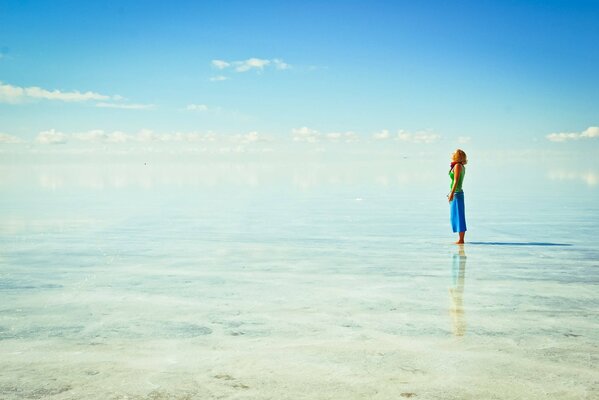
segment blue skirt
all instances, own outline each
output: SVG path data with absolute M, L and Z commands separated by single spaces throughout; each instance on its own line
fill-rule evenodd
M 450 204 L 450 219 L 453 232 L 465 232 L 466 230 L 465 210 L 464 201 L 464 191 L 454 193 L 454 197 Z

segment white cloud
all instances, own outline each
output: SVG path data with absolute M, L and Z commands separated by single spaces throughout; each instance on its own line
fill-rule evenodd
M 35 141 L 41 144 L 63 144 L 67 142 L 67 135 L 54 129 L 50 129 L 52 130 L 44 131 L 40 132 L 36 138 Z
M 581 178 L 587 185 L 592 186 L 596 186 L 599 182 L 599 173 L 588 172 L 582 174 Z
M 86 132 L 76 133 L 72 135 L 75 139 L 83 141 L 103 141 L 106 137 L 106 133 L 102 130 L 91 130 Z
M 171 138 L 171 134 L 157 134 L 148 129 L 142 129 L 135 135 L 126 133 L 121 131 L 106 132 L 99 129 L 97 130 L 92 130 L 85 132 L 76 133 L 72 135 L 73 138 L 83 142 L 102 143 L 114 143 L 137 142 L 152 142 L 169 141 Z
M 291 66 L 280 59 L 273 59 L 272 61 L 276 69 L 283 70 L 291 68 Z
M 388 130 L 385 129 L 380 132 L 378 132 L 373 135 L 374 139 L 379 140 L 385 140 L 389 139 L 391 135 L 390 134 Z
M 187 133 L 176 132 L 174 133 L 155 133 L 154 131 L 147 129 L 142 129 L 135 135 L 130 135 L 129 139 L 137 142 L 141 142 L 145 143 L 150 142 L 216 142 L 223 137 L 212 132 L 202 133 L 195 132 Z M 232 135 L 231 138 L 235 139 L 245 135 Z M 252 135 L 246 136 L 246 140 L 252 140 Z
M 212 66 L 220 70 L 224 70 L 232 67 L 234 71 L 239 73 L 246 72 L 251 70 L 262 71 L 267 67 L 272 67 L 278 70 L 283 70 L 290 69 L 291 65 L 282 60 L 277 58 L 273 59 L 262 59 L 253 57 L 245 60 L 239 61 L 212 60 Z M 223 76 L 215 77 L 210 79 L 214 81 L 228 79 Z
M 203 112 L 208 111 L 208 106 L 207 106 L 203 104 L 190 104 L 186 106 L 186 110 L 190 111 L 194 111 Z
M 342 133 L 336 132 L 334 132 L 325 134 L 325 136 L 329 141 L 336 142 L 341 142 L 339 141 L 348 142 L 358 141 L 358 137 L 355 132 L 350 131 Z
M 322 134 L 315 130 L 304 126 L 304 127 L 292 129 L 292 140 L 298 142 L 316 143 L 326 141 L 335 143 L 346 142 L 353 142 L 358 140 L 358 136 L 354 131 L 340 132 L 331 132 Z
M 65 151 L 80 154 L 96 151 L 100 145 L 105 151 L 109 146 L 127 142 L 128 146 L 117 151 L 131 152 L 136 148 L 155 151 L 162 151 L 160 147 L 151 147 L 152 144 L 171 144 L 164 151 L 174 151 L 198 149 L 208 150 L 219 144 L 228 146 L 232 149 L 246 151 L 243 146 L 254 143 L 269 143 L 275 140 L 270 137 L 253 131 L 243 134 L 217 134 L 211 131 L 203 132 L 184 132 L 158 133 L 148 129 L 143 129 L 135 133 L 128 133 L 121 131 L 108 132 L 101 129 L 95 129 L 87 131 L 71 133 L 65 133 L 52 129 L 39 133 L 32 142 L 40 144 L 69 144 L 61 148 Z M 0 145 L 7 143 L 25 143 L 29 142 L 13 136 L 0 133 Z M 272 149 L 261 147 L 250 147 L 247 151 L 272 151 Z M 212 147 L 189 147 L 184 144 L 193 143 Z M 112 151 L 116 151 L 119 147 L 112 147 Z
M 96 103 L 95 107 L 106 108 L 127 109 L 142 110 L 146 110 L 153 109 L 156 107 L 152 104 L 135 104 L 117 103 L 113 103 L 99 102 L 101 103 Z
M 255 131 L 253 131 L 248 133 L 243 136 L 243 140 L 247 141 L 248 142 L 255 142 L 260 140 L 261 138 L 261 136 Z
M 472 137 L 460 136 L 457 140 L 459 144 L 466 144 L 470 142 Z
M 578 133 L 552 133 L 546 136 L 548 140 L 555 142 L 563 142 L 569 140 L 576 140 L 580 138 L 580 134 Z
M 109 134 L 108 134 L 106 139 L 108 142 L 117 143 L 121 143 L 125 142 L 129 140 L 130 136 L 123 132 L 119 131 L 115 131 Z
M 218 135 L 212 132 L 202 133 L 193 132 L 189 133 L 183 133 L 177 132 L 172 134 L 171 134 L 173 142 L 174 141 L 200 142 L 214 142 L 218 140 Z
M 599 137 L 599 127 L 590 127 L 581 133 L 581 137 L 590 138 Z
M 232 136 L 233 141 L 234 141 L 240 144 L 245 144 L 261 142 L 269 141 L 270 139 L 264 135 L 260 134 L 256 131 L 252 131 L 245 134 L 237 135 Z
M 292 129 L 292 133 L 293 141 L 306 142 L 311 143 L 315 143 L 319 141 L 320 134 L 317 131 L 304 126 L 304 127 Z
M 116 131 L 109 133 L 107 133 L 102 130 L 92 130 L 80 133 L 76 133 L 72 135 L 75 139 L 86 142 L 97 142 L 118 143 L 122 143 L 126 142 L 131 139 L 131 136 L 125 133 L 120 131 Z
M 580 133 L 574 132 L 568 132 L 552 133 L 546 136 L 547 139 L 554 142 L 565 142 L 565 141 L 582 139 L 593 138 L 599 137 L 599 127 L 595 126 L 592 126 Z
M 436 142 L 440 139 L 440 135 L 430 132 L 426 131 L 422 132 L 411 133 L 403 130 L 398 130 L 397 140 L 404 141 L 414 143 L 423 143 L 428 144 Z
M 221 75 L 217 76 L 215 76 L 210 78 L 210 81 L 215 82 L 220 81 L 224 81 L 229 79 L 228 77 Z
M 75 133 L 71 135 L 62 134 L 65 142 L 69 137 L 81 142 L 94 143 L 140 143 L 163 142 L 213 142 L 217 140 L 218 136 L 212 132 L 204 133 L 199 133 L 195 132 L 187 133 L 178 132 L 172 133 L 157 133 L 148 129 L 142 129 L 136 134 L 131 134 L 120 131 L 106 132 L 100 129 L 90 130 L 90 131 Z M 244 136 L 244 140 L 248 142 L 257 140 L 251 131 L 249 135 L 237 135 L 238 138 Z M 263 140 L 261 135 L 259 140 Z
M 157 134 L 153 131 L 149 129 L 143 129 L 139 131 L 135 137 L 136 140 L 140 142 L 149 142 L 164 141 L 168 141 L 169 135 L 167 134 Z
M 0 133 L 0 144 L 4 143 L 5 144 L 10 144 L 21 143 L 23 142 L 20 138 L 10 135 L 2 133 Z
M 599 173 L 594 171 L 589 171 L 581 172 L 579 171 L 551 170 L 548 175 L 549 179 L 553 180 L 558 181 L 570 180 L 581 181 L 585 183 L 589 186 L 597 186 L 599 183 Z
M 233 63 L 237 72 L 244 72 L 248 71 L 252 69 L 263 70 L 265 66 L 269 65 L 272 61 L 265 59 L 251 58 L 244 61 L 238 61 Z
M 224 69 L 230 66 L 230 63 L 227 62 L 222 60 L 212 60 L 212 64 L 215 68 L 220 69 Z
M 73 91 L 48 90 L 37 86 L 27 87 L 20 87 L 0 82 L 0 103 L 18 104 L 29 101 L 44 100 L 51 101 L 74 102 L 101 101 L 95 104 L 95 107 L 142 110 L 156 108 L 153 104 L 115 103 L 112 101 L 123 101 L 127 99 L 119 95 L 110 96 L 90 91 L 85 92 Z
M 74 91 L 67 92 L 56 90 L 47 90 L 36 86 L 28 87 L 22 87 L 5 84 L 0 81 L 0 102 L 14 104 L 23 102 L 29 100 L 45 100 L 71 102 L 82 102 L 92 100 L 108 100 L 112 97 L 89 91 L 85 92 Z

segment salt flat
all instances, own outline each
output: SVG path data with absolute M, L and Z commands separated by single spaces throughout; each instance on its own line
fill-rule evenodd
M 319 181 L 302 177 L 285 182 L 242 178 L 219 184 L 107 179 L 86 187 L 73 180 L 53 176 L 2 185 L 0 249 L 0 355 L 0 394 L 5 399 L 197 399 L 220 398 L 259 399 L 387 399 L 394 398 L 445 399 L 590 399 L 599 396 L 598 360 L 599 260 L 599 193 L 597 187 L 574 181 L 560 186 L 559 201 L 539 201 L 557 190 L 531 176 L 531 185 L 519 195 L 475 181 L 465 185 L 469 230 L 464 247 L 453 245 L 447 215 L 445 176 L 442 189 L 423 180 L 406 181 L 392 174 L 387 179 Z

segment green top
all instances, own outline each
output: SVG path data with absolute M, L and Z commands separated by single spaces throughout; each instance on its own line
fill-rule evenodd
M 462 169 L 460 174 L 458 183 L 457 183 L 455 192 L 462 192 L 462 185 L 465 174 L 465 168 L 462 164 Z M 454 173 L 453 168 L 454 170 L 455 166 L 449 171 L 449 175 L 451 179 L 450 191 L 453 187 L 454 181 Z

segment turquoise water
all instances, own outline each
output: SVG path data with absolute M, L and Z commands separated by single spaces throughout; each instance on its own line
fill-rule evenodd
M 365 170 L 349 165 L 284 168 L 266 164 L 204 166 L 138 165 L 73 167 L 68 165 L 1 166 L 0 231 L 0 397 L 6 399 L 199 399 L 222 398 L 257 399 L 397 399 L 591 399 L 599 397 L 599 244 L 599 188 L 593 171 L 571 172 L 538 167 L 523 175 L 508 171 L 470 169 L 464 185 L 469 230 L 465 246 L 456 246 L 448 222 L 446 170 L 393 170 L 387 166 Z

